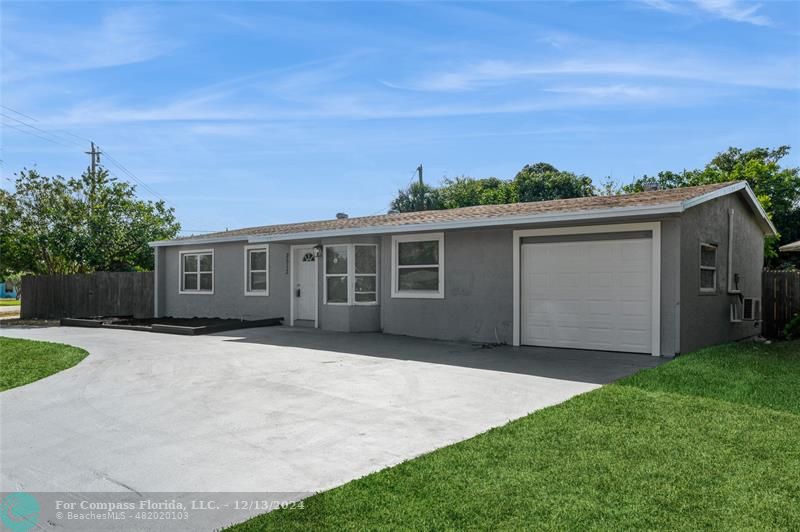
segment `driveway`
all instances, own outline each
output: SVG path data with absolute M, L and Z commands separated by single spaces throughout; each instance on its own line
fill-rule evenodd
M 309 329 L 280 327 L 251 329 L 194 337 L 99 329 L 53 327 L 36 329 L 3 328 L 0 335 L 66 343 L 88 349 L 90 356 L 73 368 L 37 382 L 0 394 L 0 491 L 57 492 L 183 493 L 196 492 L 289 492 L 297 494 L 320 491 L 477 434 L 660 362 L 650 356 L 537 348 L 480 348 L 469 345 L 376 334 L 338 334 Z M 200 528 L 219 526 L 261 512 L 256 509 L 242 514 L 210 514 Z

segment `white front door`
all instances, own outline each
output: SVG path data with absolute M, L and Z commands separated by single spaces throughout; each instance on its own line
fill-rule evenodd
M 528 345 L 651 353 L 653 273 L 651 239 L 627 239 L 620 240 L 538 243 L 522 245 L 521 306 L 521 343 Z
M 316 320 L 316 273 L 317 272 L 316 259 L 313 247 L 293 248 L 293 281 L 292 294 L 293 302 L 294 320 Z

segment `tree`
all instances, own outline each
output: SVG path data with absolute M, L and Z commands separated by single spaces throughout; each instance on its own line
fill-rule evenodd
M 594 195 L 595 191 L 590 178 L 559 170 L 547 163 L 538 163 L 533 165 L 526 165 L 513 180 L 504 180 L 494 177 L 478 179 L 464 176 L 453 179 L 445 179 L 439 188 L 415 182 L 408 189 L 399 191 L 397 196 L 391 203 L 391 212 L 404 212 L 424 210 L 447 209 L 479 205 L 499 204 L 569 198 Z
M 513 181 L 520 202 L 541 201 L 570 198 L 591 196 L 595 195 L 595 190 L 590 177 L 582 175 L 577 175 L 571 172 L 561 171 L 547 163 L 538 163 L 531 165 L 526 165 L 518 172 Z
M 93 173 L 88 170 L 79 178 L 48 177 L 40 175 L 37 171 L 24 169 L 17 176 L 14 193 L 0 193 L 0 275 L 16 272 L 26 271 L 36 274 L 59 274 L 113 271 L 148 270 L 153 268 L 153 253 L 147 242 L 154 240 L 174 238 L 180 228 L 172 208 L 168 208 L 163 201 L 153 202 L 136 198 L 134 186 L 110 177 L 105 169 Z
M 747 181 L 764 208 L 770 216 L 780 235 L 776 238 L 767 239 L 765 246 L 765 258 L 771 265 L 778 265 L 781 260 L 776 249 L 781 245 L 800 239 L 800 168 L 796 167 L 783 168 L 779 162 L 790 152 L 790 146 L 781 146 L 775 149 L 757 147 L 748 151 L 732 147 L 718 154 L 702 169 L 684 171 L 677 173 L 668 171 L 660 172 L 656 178 L 645 176 L 624 187 L 625 191 L 629 193 L 641 191 L 647 181 L 654 181 L 662 188 L 673 188 L 743 180 Z
M 438 189 L 426 184 L 414 181 L 406 190 L 398 190 L 398 195 L 391 203 L 390 212 L 407 212 L 429 210 L 436 210 L 442 208 Z
M 439 190 L 439 195 L 442 207 L 446 209 L 479 205 L 511 203 L 516 201 L 516 192 L 511 182 L 492 177 L 481 179 L 477 179 L 470 177 L 463 176 L 453 179 L 445 179 L 443 186 Z

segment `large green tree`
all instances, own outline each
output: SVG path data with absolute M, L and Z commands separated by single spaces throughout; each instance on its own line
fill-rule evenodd
M 526 165 L 518 172 L 513 181 L 520 202 L 541 201 L 580 197 L 591 196 L 595 195 L 595 190 L 590 177 L 583 175 L 577 175 L 571 172 L 562 171 L 547 163 L 539 163 L 531 165 Z
M 765 248 L 765 257 L 770 265 L 779 266 L 789 258 L 778 256 L 777 246 L 800 239 L 800 167 L 783 167 L 780 162 L 790 151 L 790 146 L 782 146 L 774 149 L 758 147 L 748 151 L 732 147 L 718 154 L 702 169 L 684 170 L 680 172 L 664 171 L 654 176 L 644 176 L 623 187 L 624 192 L 630 193 L 642 191 L 647 183 L 656 183 L 661 188 L 672 188 L 743 180 L 747 181 L 769 215 L 780 234 L 778 238 L 768 239 Z
M 559 170 L 548 163 L 536 163 L 522 168 L 512 180 L 504 180 L 494 177 L 480 179 L 464 176 L 453 179 L 445 179 L 439 188 L 415 182 L 405 190 L 401 190 L 391 204 L 392 212 L 402 212 L 437 209 L 447 209 L 479 205 L 500 204 L 570 198 L 594 195 L 595 191 L 590 178 Z
M 407 189 L 398 191 L 398 195 L 392 200 L 390 207 L 390 212 L 407 212 L 442 209 L 439 190 L 422 182 L 413 182 Z
M 134 186 L 110 177 L 104 168 L 94 172 L 87 170 L 80 178 L 46 177 L 33 170 L 26 169 L 17 174 L 14 192 L 0 192 L 0 276 L 12 272 L 28 272 L 36 274 L 58 274 L 109 271 L 148 270 L 153 268 L 153 253 L 147 242 L 155 240 L 175 237 L 180 229 L 172 208 L 167 207 L 163 201 L 151 202 L 137 198 Z

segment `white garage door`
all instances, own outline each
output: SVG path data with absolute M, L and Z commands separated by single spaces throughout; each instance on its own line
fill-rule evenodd
M 652 326 L 652 240 L 648 238 L 635 239 L 533 243 L 523 243 L 521 257 L 521 344 L 529 345 L 651 353 Z

